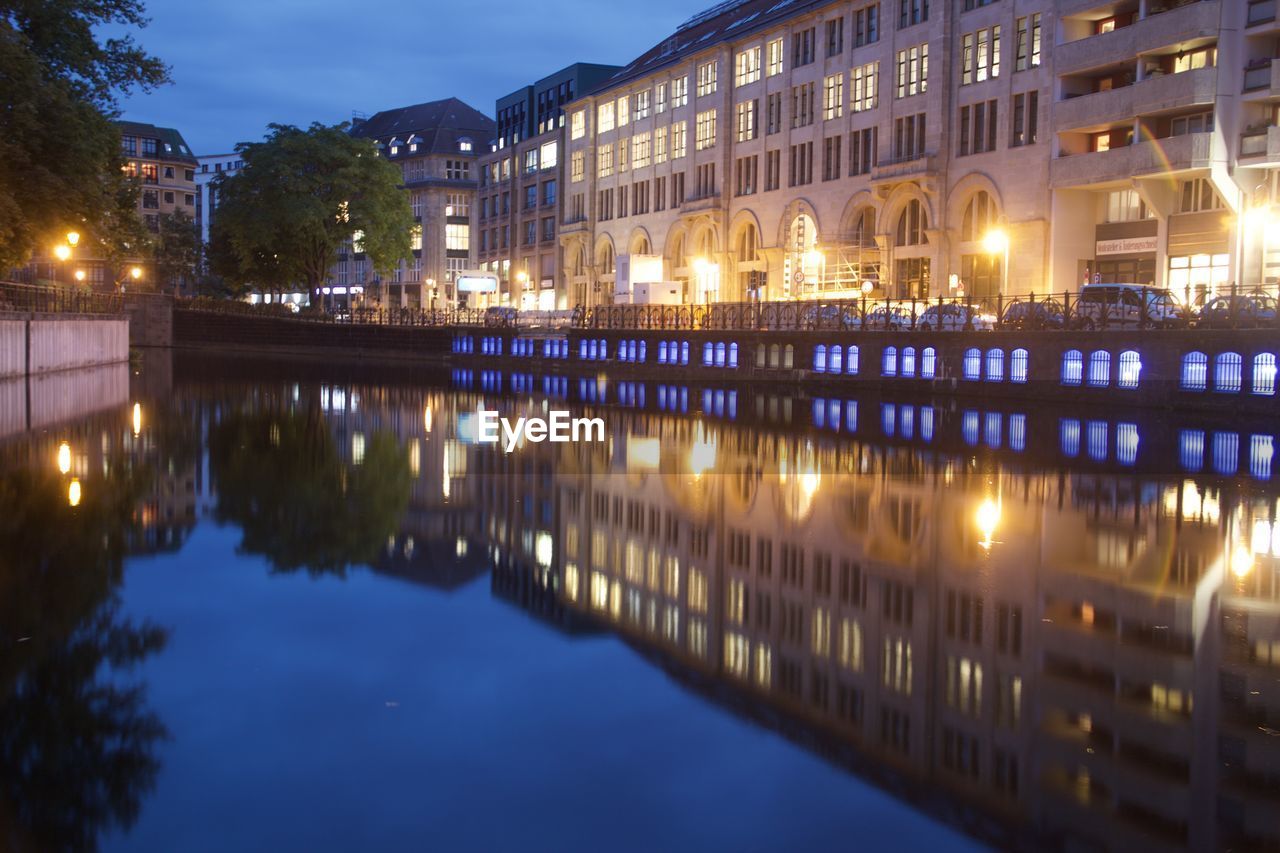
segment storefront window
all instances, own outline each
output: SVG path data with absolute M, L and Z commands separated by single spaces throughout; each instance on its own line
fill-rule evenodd
M 1225 254 L 1199 254 L 1187 256 L 1170 256 L 1169 261 L 1168 287 L 1177 296 L 1189 304 L 1201 304 L 1207 299 L 1225 288 L 1230 276 L 1229 255 Z

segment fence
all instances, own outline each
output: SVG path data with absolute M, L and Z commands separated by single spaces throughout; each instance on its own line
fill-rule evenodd
M 13 282 L 0 282 L 0 312 L 103 314 L 118 314 L 124 311 L 123 297 L 119 294 L 99 292 L 88 289 L 25 284 Z

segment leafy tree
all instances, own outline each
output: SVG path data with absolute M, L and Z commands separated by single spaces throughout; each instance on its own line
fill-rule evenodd
M 35 246 L 54 241 L 71 228 L 108 245 L 120 235 L 100 226 L 132 185 L 122 176 L 119 132 L 112 123 L 119 95 L 135 90 L 148 90 L 169 81 L 166 65 L 145 53 L 128 35 L 103 39 L 101 28 L 142 28 L 147 24 L 142 0 L 5 0 L 0 6 L 0 114 L 0 270 L 23 264 Z
M 414 224 L 408 199 L 400 189 L 401 170 L 377 154 L 373 141 L 350 136 L 345 124 L 330 127 L 318 123 L 305 130 L 292 126 L 272 124 L 265 141 L 237 145 L 245 166 L 236 174 L 219 179 L 219 212 L 213 227 L 216 238 L 226 240 L 227 255 L 219 257 L 219 272 L 236 281 L 251 282 L 267 290 L 282 290 L 292 283 L 303 283 L 313 290 L 323 283 L 344 241 L 360 234 L 360 246 L 377 272 L 387 273 L 410 254 L 410 234 Z
M 159 218 L 159 227 L 151 242 L 155 271 L 156 284 L 161 288 L 174 288 L 186 281 L 194 280 L 199 265 L 202 247 L 199 232 L 193 219 L 181 210 L 168 214 L 162 214 Z

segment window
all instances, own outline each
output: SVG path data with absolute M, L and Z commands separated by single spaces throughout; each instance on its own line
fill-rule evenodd
M 585 111 L 580 109 L 573 112 L 571 119 L 571 139 L 579 139 L 585 137 Z
M 782 128 L 782 92 L 775 92 L 767 94 L 766 103 L 766 133 L 771 135 L 780 132 Z
M 468 251 L 470 246 L 469 239 L 469 224 L 463 224 L 447 223 L 445 227 L 446 249 L 457 251 Z
M 1013 95 L 1013 117 L 1011 128 L 1010 147 L 1018 147 L 1034 144 L 1038 141 L 1038 91 L 1034 90 L 1026 93 L 1021 93 Z
M 1010 364 L 1010 381 L 1014 383 L 1026 383 L 1028 379 L 1028 375 L 1029 355 L 1027 350 L 1022 348 L 1017 348 L 1011 353 Z
M 1232 352 L 1221 353 L 1215 358 L 1214 381 L 1214 392 L 1235 393 L 1240 392 L 1242 385 L 1242 356 L 1238 353 Z
M 751 141 L 757 137 L 757 126 L 758 98 L 735 105 L 736 141 L 741 142 Z
M 688 77 L 680 77 L 671 80 L 671 93 L 672 109 L 687 106 L 688 98 L 687 87 Z
M 826 55 L 828 58 L 836 56 L 843 52 L 844 30 L 844 19 L 842 17 L 834 20 L 830 20 L 825 23 L 826 39 Z
M 717 111 L 713 109 L 698 113 L 696 117 L 695 140 L 695 149 L 700 151 L 712 147 L 716 144 L 716 119 Z
M 1130 389 L 1138 387 L 1141 370 L 1141 357 L 1138 352 L 1130 350 L 1121 353 L 1118 362 L 1117 386 L 1121 388 Z
M 948 655 L 946 671 L 946 702 L 949 707 L 968 716 L 977 717 L 981 716 L 981 701 L 983 689 L 981 664 L 974 662 L 967 658 L 958 658 Z
M 641 168 L 649 165 L 651 157 L 651 137 L 649 132 L 639 133 L 632 137 L 631 144 L 631 164 L 633 168 Z
M 537 185 L 530 185 L 525 188 L 525 198 L 524 209 L 528 210 L 536 207 L 537 203 Z
M 1181 373 L 1180 386 L 1183 390 L 1201 391 L 1205 390 L 1207 382 L 1207 370 L 1208 360 L 1206 354 L 1202 352 L 1194 351 L 1183 356 Z
M 992 348 L 987 351 L 986 356 L 986 363 L 985 380 L 991 382 L 1002 382 L 1004 379 L 1004 352 L 997 348 Z
M 812 124 L 814 119 L 816 84 L 812 83 L 802 84 L 792 87 L 792 113 L 791 127 L 795 128 Z
M 900 9 L 899 22 L 899 28 L 902 29 L 928 20 L 929 9 L 928 0 L 899 0 Z
M 824 138 L 824 153 L 822 177 L 823 181 L 835 180 L 841 177 L 842 167 L 842 156 L 841 151 L 842 139 L 840 135 Z
M 1188 213 L 1224 209 L 1225 205 L 1208 178 L 1204 177 L 1181 181 L 1179 213 Z
M 971 381 L 979 381 L 981 376 L 982 353 L 978 348 L 973 347 L 966 350 L 963 357 L 963 379 Z
M 897 375 L 897 348 L 891 345 L 886 347 L 882 352 L 882 376 L 887 377 L 893 377 Z
M 671 155 L 672 159 L 678 159 L 685 156 L 687 149 L 687 123 L 682 121 L 676 123 L 671 126 Z
M 613 130 L 615 126 L 615 104 L 611 102 L 599 104 L 597 108 L 597 134 L 605 133 Z
M 854 47 L 859 47 L 879 41 L 879 22 L 880 4 L 876 3 L 856 10 L 854 14 Z
M 631 112 L 634 120 L 641 120 L 649 117 L 651 104 L 651 93 L 649 89 L 631 95 L 632 105 Z
M 928 242 L 924 232 L 928 227 L 927 216 L 921 203 L 918 199 L 910 199 L 899 218 L 896 231 L 895 246 L 907 246 L 922 245 Z
M 706 198 L 716 194 L 716 187 L 715 178 L 716 164 L 713 162 L 707 163 L 699 164 L 697 168 L 697 175 L 696 198 Z
M 1205 254 L 1170 256 L 1169 261 L 1168 287 L 1176 292 L 1185 296 L 1195 297 L 1218 291 L 1227 286 L 1231 273 L 1228 253 L 1221 253 L 1212 255 Z
M 668 98 L 668 83 L 661 83 L 655 87 L 655 112 L 661 114 L 665 112 L 667 108 Z
M 766 173 L 764 191 L 778 190 L 780 186 L 780 149 L 775 149 L 766 152 Z
M 737 158 L 735 162 L 735 196 L 741 196 L 753 194 L 757 191 L 758 155 Z
M 850 135 L 849 158 L 849 176 L 868 174 L 876 163 L 878 128 L 874 126 L 857 131 L 853 131 Z
M 813 142 L 807 142 L 790 146 L 790 160 L 789 183 L 790 187 L 806 185 L 812 183 L 812 176 Z
M 1064 353 L 1062 358 L 1061 381 L 1062 385 L 1080 385 L 1082 381 L 1083 365 L 1083 357 L 1081 351 L 1072 349 Z
M 851 73 L 851 111 L 856 113 L 876 108 L 878 101 L 877 96 L 879 61 L 855 67 Z
M 616 108 L 616 125 L 620 128 L 630 123 L 630 98 L 627 96 L 623 96 L 617 99 Z
M 781 73 L 784 69 L 784 43 L 782 38 L 778 38 L 767 42 L 767 76 L 774 76 Z
M 739 52 L 735 58 L 735 86 L 741 86 L 758 81 L 761 75 L 761 49 L 758 45 Z
M 1136 221 L 1152 218 L 1152 213 L 1147 208 L 1137 191 L 1132 189 L 1110 191 L 1107 195 L 1105 221 L 1109 223 Z
M 909 160 L 924 156 L 925 119 L 926 113 L 921 113 L 895 119 L 894 158 L 897 161 Z
M 614 150 L 612 145 L 603 145 L 598 148 L 597 153 L 597 171 L 598 177 L 602 178 L 607 177 L 613 174 L 614 156 Z
M 1001 26 L 995 26 L 962 36 L 962 85 L 967 85 L 998 77 L 1000 72 Z
M 697 93 L 698 97 L 708 96 L 715 93 L 717 85 L 717 72 L 718 62 L 714 61 L 710 61 L 699 65 L 697 68 Z
M 844 76 L 842 72 L 838 74 L 829 76 L 824 79 L 824 110 L 823 114 L 824 120 L 829 120 L 839 118 L 843 115 L 843 90 Z
M 471 176 L 471 162 L 463 160 L 451 160 L 446 160 L 446 166 L 445 175 L 447 180 L 470 180 Z
M 668 129 L 665 127 L 661 127 L 654 130 L 653 145 L 653 160 L 654 164 L 660 164 L 666 162 L 668 155 Z
M 530 174 L 536 172 L 539 167 L 539 153 L 536 148 L 528 150 L 524 154 L 524 166 L 523 170 L 524 174 Z
M 961 107 L 960 114 L 960 125 L 959 156 L 994 151 L 996 147 L 997 101 L 993 99 L 988 101 Z
M 1088 384 L 1093 387 L 1107 387 L 1110 383 L 1110 373 L 1111 357 L 1110 353 L 1104 350 L 1096 350 L 1090 354 Z
M 1277 359 L 1275 354 L 1269 353 L 1256 354 L 1253 360 L 1252 393 L 1256 395 L 1274 395 L 1276 387 Z
M 1213 131 L 1214 125 L 1213 111 L 1203 111 L 1195 113 L 1176 117 L 1170 120 L 1169 129 L 1169 137 Z
M 1030 68 L 1037 67 L 1041 64 L 1041 13 L 1035 13 L 1027 17 L 1021 17 L 1017 19 L 1017 35 L 1015 71 L 1022 71 Z
M 927 86 L 928 60 L 928 43 L 898 51 L 897 59 L 896 96 L 902 98 L 926 92 Z
M 583 180 L 585 173 L 585 152 L 581 150 L 572 152 L 570 167 L 570 176 L 571 182 L 579 182 Z
M 815 61 L 816 28 L 811 27 L 793 35 L 793 68 L 798 68 L 810 64 Z

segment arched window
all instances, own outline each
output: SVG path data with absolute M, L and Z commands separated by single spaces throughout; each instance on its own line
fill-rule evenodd
M 875 248 L 875 210 L 871 207 L 864 207 L 856 215 L 852 229 L 852 244 L 857 247 L 864 248 Z
M 901 356 L 901 363 L 900 374 L 904 377 L 914 377 L 916 370 L 916 351 L 914 347 L 904 347 Z
M 847 349 L 845 371 L 847 375 L 855 375 L 859 373 L 859 364 L 860 354 L 858 345 L 850 345 Z
M 790 369 L 794 368 L 794 346 L 791 344 L 786 344 L 783 351 L 783 369 Z
M 936 374 L 936 351 L 934 347 L 927 347 L 922 351 L 920 372 L 921 378 L 928 379 L 934 379 Z
M 737 261 L 742 262 L 753 262 L 757 260 L 757 253 L 759 241 L 754 223 L 747 222 L 743 227 L 739 235 L 736 246 Z
M 1023 348 L 1017 348 L 1011 353 L 1010 364 L 1010 381 L 1016 383 L 1026 383 L 1028 379 L 1029 363 L 1029 355 L 1027 350 Z
M 639 362 L 644 363 L 646 359 L 647 342 L 642 340 L 638 345 L 638 358 Z
M 839 374 L 843 372 L 843 350 L 841 346 L 837 345 L 833 345 L 830 349 L 829 354 L 829 372 L 833 374 Z
M 827 346 L 820 344 L 815 347 L 813 361 L 813 371 L 821 373 L 826 372 L 827 366 Z
M 776 368 L 780 367 L 780 356 L 781 350 L 780 345 L 775 343 L 770 346 L 769 353 L 769 366 L 772 368 Z
M 981 350 L 975 347 L 966 350 L 963 360 L 963 377 L 965 380 L 976 381 L 981 378 Z
M 1242 384 L 1242 358 L 1239 353 L 1228 352 L 1217 355 L 1215 359 L 1214 382 L 1214 388 L 1215 392 L 1231 393 L 1240 392 Z
M 882 352 L 882 376 L 889 377 L 893 377 L 897 375 L 897 348 L 894 346 L 887 346 Z
M 1110 371 L 1111 357 L 1109 352 L 1104 350 L 1096 350 L 1090 354 L 1089 364 L 1088 385 L 1095 387 L 1107 387 L 1110 383 Z
M 658 345 L 658 351 L 657 360 L 659 364 L 663 364 L 667 363 L 667 343 L 664 341 L 660 341 Z
M 715 349 L 715 365 L 718 367 L 723 367 L 726 365 L 727 353 L 727 348 L 725 342 L 717 342 Z
M 923 245 L 927 243 L 927 237 L 925 232 L 928 227 L 927 215 L 919 199 L 910 199 L 899 218 L 897 225 L 895 245 L 900 246 L 908 246 Z
M 737 342 L 731 342 L 728 347 L 728 367 L 736 369 L 738 365 L 738 352 L 739 348 Z M 642 347 L 641 358 L 643 362 L 643 342 Z
M 712 342 L 705 342 L 703 348 L 703 366 L 709 366 L 713 364 L 714 352 L 714 348 Z
M 585 338 L 579 341 L 579 359 L 584 360 L 589 359 L 589 343 Z
M 1180 385 L 1183 390 L 1201 391 L 1205 390 L 1207 382 L 1207 368 L 1208 360 L 1205 352 L 1193 351 L 1183 356 Z
M 993 382 L 1002 382 L 1004 379 L 1004 361 L 1005 355 L 1002 349 L 995 348 L 987 350 L 986 357 L 986 381 Z
M 1139 383 L 1142 364 L 1140 354 L 1136 351 L 1128 350 L 1123 352 L 1119 355 L 1117 382 L 1118 387 L 1128 389 L 1137 388 Z
M 759 344 L 756 348 L 756 366 L 759 368 L 764 368 L 767 364 L 767 353 L 768 347 L 764 344 Z
M 680 364 L 685 365 L 689 364 L 690 346 L 689 341 L 682 341 L 680 349 Z
M 612 244 L 604 241 L 597 252 L 597 267 L 601 275 L 613 275 L 615 271 L 615 255 Z
M 1276 355 L 1271 353 L 1258 353 L 1253 360 L 1252 393 L 1256 395 L 1274 395 L 1276 386 L 1277 360 Z
M 1061 381 L 1063 385 L 1077 386 L 1081 384 L 1083 371 L 1083 357 L 1081 351 L 1072 349 L 1065 352 L 1062 358 Z
M 964 242 L 975 242 L 983 240 L 988 231 L 997 218 L 996 207 L 990 195 L 985 191 L 978 191 L 971 199 L 965 209 L 962 220 L 960 240 Z
M 599 357 L 602 361 L 608 358 L 608 345 L 607 340 L 601 339 L 598 341 L 599 347 Z

